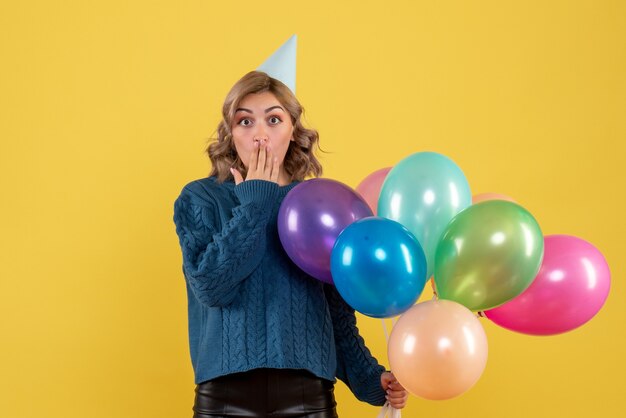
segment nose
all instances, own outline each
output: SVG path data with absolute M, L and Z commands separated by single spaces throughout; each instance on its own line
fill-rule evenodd
M 270 139 L 269 138 L 265 129 L 262 125 L 263 124 L 258 124 L 257 127 L 255 134 L 254 132 L 254 137 L 253 137 L 255 142 L 258 141 L 265 140 L 266 142 Z

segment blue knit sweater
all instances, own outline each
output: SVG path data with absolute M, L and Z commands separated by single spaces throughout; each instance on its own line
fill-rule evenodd
M 231 180 L 219 184 L 214 176 L 189 182 L 174 203 L 174 220 L 182 251 L 183 267 L 188 299 L 188 325 L 190 352 L 196 384 L 224 375 L 259 368 L 306 369 L 321 378 L 336 382 L 335 377 L 343 381 L 359 400 L 378 406 L 384 405 L 385 395 L 380 382 L 381 373 L 385 370 L 371 354 L 357 328 L 355 312 L 341 297 L 333 286 L 314 279 L 298 268 L 288 257 L 281 245 L 277 229 L 277 214 L 283 198 L 298 182 L 283 186 L 265 180 L 249 180 L 236 185 Z

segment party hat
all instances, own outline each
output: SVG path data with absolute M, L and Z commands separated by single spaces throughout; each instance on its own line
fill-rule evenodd
M 296 47 L 297 37 L 295 34 L 290 38 L 277 50 L 257 68 L 258 71 L 262 71 L 274 78 L 279 80 L 289 87 L 295 95 L 296 75 Z

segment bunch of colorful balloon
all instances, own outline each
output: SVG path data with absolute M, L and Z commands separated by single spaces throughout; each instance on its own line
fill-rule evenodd
M 295 187 L 286 197 L 280 209 L 278 220 L 279 235 L 286 252 L 299 267 L 317 279 L 334 284 L 347 303 L 362 314 L 377 318 L 400 316 L 388 340 L 388 359 L 396 378 L 409 392 L 427 399 L 447 399 L 460 395 L 475 384 L 484 370 L 487 358 L 487 338 L 474 310 L 500 326 L 526 334 L 549 335 L 569 331 L 589 321 L 604 304 L 610 287 L 610 273 L 602 254 L 589 243 L 573 236 L 557 235 L 544 237 L 538 223 L 529 212 L 506 196 L 490 194 L 472 197 L 468 181 L 456 163 L 439 153 L 423 152 L 410 155 L 392 168 L 378 170 L 364 179 L 355 191 L 342 183 L 325 179 L 309 180 Z M 439 299 L 415 304 L 431 275 Z

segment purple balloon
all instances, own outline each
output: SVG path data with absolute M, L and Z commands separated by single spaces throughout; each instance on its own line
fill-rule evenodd
M 339 234 L 350 224 L 365 217 L 374 216 L 366 201 L 350 187 L 338 181 L 327 179 L 312 179 L 301 183 L 292 189 L 283 200 L 278 215 L 278 232 L 283 247 L 293 262 L 304 271 L 315 278 L 327 283 L 333 283 L 330 268 L 330 260 L 332 249 Z
M 587 241 L 573 236 L 563 235 L 551 235 L 544 238 L 544 258 L 539 273 L 531 285 L 522 294 L 500 306 L 485 312 L 486 316 L 497 325 L 521 333 L 533 335 L 552 335 L 566 332 L 575 329 L 588 321 L 599 311 L 606 301 L 610 287 L 610 271 L 607 263 L 600 251 Z

